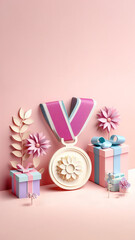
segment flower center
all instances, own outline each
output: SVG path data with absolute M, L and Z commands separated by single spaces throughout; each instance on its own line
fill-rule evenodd
M 66 169 L 67 173 L 72 174 L 73 173 L 75 168 L 73 164 L 70 164 L 66 166 Z
M 40 147 L 40 144 L 38 143 L 36 143 L 35 147 L 38 148 Z
M 111 118 L 107 118 L 107 122 L 111 122 Z

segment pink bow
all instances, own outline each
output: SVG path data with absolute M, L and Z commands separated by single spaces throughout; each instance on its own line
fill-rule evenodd
M 29 169 L 29 167 L 32 165 L 32 168 L 33 166 L 31 163 L 28 163 L 27 167 L 25 169 L 21 164 L 17 164 L 17 170 L 21 171 L 21 172 L 25 173 L 29 172 L 33 170 L 33 169 L 34 168 Z

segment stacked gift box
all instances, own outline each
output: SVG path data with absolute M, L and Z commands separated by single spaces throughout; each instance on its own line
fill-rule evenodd
M 128 155 L 129 149 L 128 145 L 124 144 L 119 145 L 115 146 L 111 146 L 111 147 L 106 149 L 102 149 L 100 146 L 96 146 L 92 144 L 89 144 L 88 147 L 88 153 L 92 163 L 92 171 L 91 175 L 90 180 L 103 187 L 107 187 L 106 186 L 105 174 L 110 172 L 115 174 L 122 173 L 124 174 L 127 179 L 128 177 Z

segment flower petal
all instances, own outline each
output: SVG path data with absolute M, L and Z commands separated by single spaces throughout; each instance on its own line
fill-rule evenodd
M 41 153 L 42 157 L 44 155 L 46 155 L 46 153 L 44 149 L 40 148 Z
M 65 169 L 65 166 L 66 165 L 62 164 L 59 166 L 61 169 Z
M 49 141 L 45 140 L 45 138 L 43 138 L 38 140 L 40 141 L 38 142 L 43 143 L 45 144 L 51 141 L 47 140 Z
M 48 140 L 40 140 L 41 145 L 42 144 L 46 144 L 44 145 L 49 144 L 50 144 L 50 141 Z
M 33 157 L 37 158 L 38 156 L 38 152 L 36 151 L 33 155 Z
M 104 124 L 102 123 L 98 125 L 100 126 L 98 127 L 104 127 Z
M 67 180 L 71 178 L 71 175 L 70 174 L 66 174 L 66 178 Z
M 111 125 L 113 129 L 116 129 L 116 124 L 112 122 L 110 122 Z
M 110 124 L 111 123 L 106 122 L 103 127 L 103 129 L 107 128 Z
M 66 175 L 68 173 L 64 170 L 62 170 L 61 173 L 62 175 Z
M 77 178 L 76 174 L 73 173 L 72 176 L 73 179 L 75 180 Z
M 119 118 L 114 118 L 113 117 L 112 122 L 114 122 L 118 123 L 119 122 Z
M 113 109 L 112 112 L 111 116 L 112 118 L 117 116 L 118 118 L 119 116 L 119 115 L 116 109 Z
M 30 138 L 34 140 L 34 136 L 32 134 L 28 135 L 30 136 Z
M 64 165 L 68 165 L 67 160 L 64 158 L 63 157 L 62 161 Z
M 101 110 L 101 111 L 104 117 L 107 118 L 108 116 L 106 111 L 102 109 Z
M 40 149 L 38 147 L 37 150 L 38 158 L 40 155 Z
M 35 146 L 34 151 L 34 153 L 37 152 L 37 148 Z
M 34 144 L 35 144 L 35 141 L 31 139 L 27 139 L 28 142 Z
M 70 165 L 72 162 L 72 158 L 69 156 L 68 155 L 67 161 Z
M 28 143 L 30 144 L 25 144 L 25 145 L 27 148 L 32 146 L 35 147 L 35 145 L 33 144 Z
M 28 150 L 29 155 L 33 154 L 33 151 Z
M 79 167 L 80 162 L 75 159 L 74 163 L 75 169 L 78 165 Z
M 38 143 L 38 139 L 36 135 L 37 134 L 34 134 L 34 138 L 36 142 L 37 143 Z
M 45 139 L 45 135 L 44 137 L 42 132 L 38 133 L 39 140 L 40 138 L 41 140 L 43 136 Z
M 111 117 L 112 113 L 112 108 L 108 108 L 108 118 Z
M 75 169 L 80 171 L 81 170 L 81 166 L 76 166 Z
M 31 146 L 27 148 L 29 149 L 27 150 L 35 150 L 35 147 Z
M 73 172 L 77 175 L 80 175 L 80 171 L 76 170 Z
M 48 144 L 46 145 L 42 145 L 41 143 L 41 147 L 44 149 L 48 149 L 48 148 L 52 146 Z
M 108 120 L 105 118 L 100 118 L 97 120 L 103 123 L 104 123 Z
M 78 165 L 78 163 L 75 157 L 72 158 L 72 163 L 74 166 Z
M 107 128 L 108 132 L 110 132 L 111 128 L 110 122 Z

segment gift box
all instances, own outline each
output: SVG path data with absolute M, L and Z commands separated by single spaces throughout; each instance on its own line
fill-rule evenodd
M 114 192 L 118 192 L 119 190 L 119 182 L 123 179 L 124 175 L 125 174 L 122 173 L 118 174 L 112 174 L 112 179 L 111 177 L 110 182 L 111 186 L 110 191 Z
M 26 173 L 16 170 L 12 170 L 10 171 L 10 175 L 12 178 L 12 192 L 19 198 L 27 198 L 29 193 L 34 193 L 38 195 L 40 195 L 40 184 L 41 174 L 37 171 L 34 169 L 28 169 L 28 172 L 24 172 Z
M 89 144 L 88 147 L 88 154 L 91 160 L 92 166 L 92 171 L 91 175 L 90 180 L 104 187 L 106 186 L 105 175 L 105 173 L 113 173 L 115 174 L 120 173 L 124 173 L 125 177 L 128 178 L 128 155 L 129 149 L 128 145 L 124 144 L 123 144 L 116 146 L 111 146 L 111 148 L 103 149 L 99 146 L 95 146 L 91 144 Z

